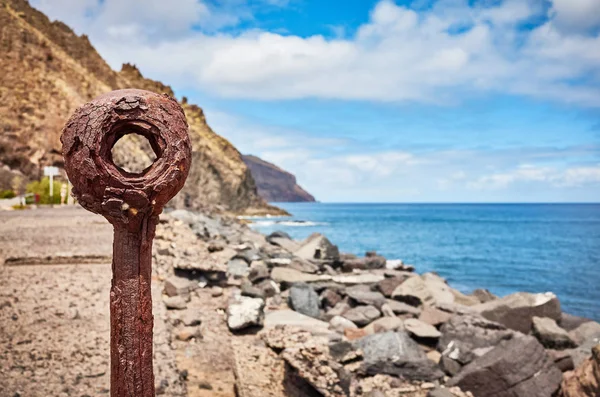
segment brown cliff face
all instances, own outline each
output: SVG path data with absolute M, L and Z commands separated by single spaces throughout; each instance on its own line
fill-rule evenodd
M 63 167 L 59 137 L 64 123 L 76 108 L 102 93 L 121 88 L 137 88 L 174 95 L 171 88 L 159 82 L 144 78 L 135 66 L 126 63 L 120 72 L 113 71 L 96 51 L 85 35 L 78 36 L 62 22 L 52 22 L 42 13 L 31 7 L 26 0 L 0 0 L 0 94 L 0 189 L 16 188 L 28 180 L 40 178 L 43 166 L 52 165 Z M 258 196 L 254 181 L 239 152 L 226 140 L 214 133 L 206 123 L 202 110 L 197 106 L 183 103 L 190 127 L 190 136 L 193 143 L 193 165 L 186 186 L 174 201 L 174 205 L 197 209 L 239 212 L 278 212 L 275 208 L 269 206 Z M 120 157 L 122 163 L 145 163 L 149 154 L 136 136 L 126 136 L 127 142 L 115 150 L 115 156 Z
M 264 199 L 269 202 L 314 202 L 315 198 L 298 185 L 295 176 L 271 163 L 265 161 L 255 156 L 249 155 L 244 155 L 243 160 L 249 168 L 256 182 L 258 189 L 258 194 Z

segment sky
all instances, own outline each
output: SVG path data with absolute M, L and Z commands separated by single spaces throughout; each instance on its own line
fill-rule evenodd
M 300 184 L 323 202 L 600 202 L 600 0 L 344 0 L 31 0 L 31 4 L 51 17 L 65 22 L 79 34 L 86 34 L 102 56 L 117 71 L 125 61 L 136 64 L 145 76 L 171 85 L 179 99 L 183 96 L 204 108 L 210 127 L 233 143 L 243 153 L 257 155 L 295 174 Z

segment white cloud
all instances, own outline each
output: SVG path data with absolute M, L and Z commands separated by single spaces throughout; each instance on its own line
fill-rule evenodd
M 600 183 L 600 165 L 583 167 L 579 166 L 571 167 L 564 169 L 558 167 L 540 166 L 525 164 L 514 169 L 499 173 L 483 176 L 474 181 L 468 183 L 468 187 L 478 190 L 483 189 L 505 189 L 514 184 L 521 183 L 540 183 L 558 188 L 563 187 L 580 187 L 586 185 L 591 185 Z
M 589 30 L 600 26 L 600 1 L 596 0 L 553 0 L 553 4 L 552 11 L 554 15 L 557 26 L 563 30 L 570 32 L 585 32 Z
M 41 8 L 90 34 L 92 41 L 116 69 L 124 62 L 134 62 L 150 77 L 228 97 L 270 99 L 306 98 L 310 97 L 391 101 L 455 102 L 460 93 L 503 92 L 551 99 L 600 107 L 600 88 L 590 80 L 590 75 L 598 76 L 600 68 L 600 35 L 564 29 L 569 22 L 583 28 L 596 26 L 600 13 L 595 11 L 599 2 L 595 0 L 555 0 L 546 23 L 532 31 L 520 30 L 517 24 L 530 18 L 541 18 L 547 12 L 541 0 L 507 0 L 494 6 L 468 5 L 463 1 L 439 2 L 431 9 L 417 11 L 383 0 L 372 10 L 369 21 L 358 28 L 354 36 L 346 39 L 319 36 L 303 37 L 249 29 L 238 33 L 208 33 L 192 29 L 191 26 L 212 27 L 235 24 L 250 17 L 248 8 L 238 7 L 241 11 L 215 9 L 195 0 L 143 1 L 120 2 L 109 0 L 100 3 L 87 0 L 69 12 L 64 11 L 73 0 L 38 0 Z M 589 81 L 591 84 L 572 84 L 572 81 Z

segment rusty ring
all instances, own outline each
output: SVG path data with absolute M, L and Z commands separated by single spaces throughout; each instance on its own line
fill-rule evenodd
M 83 207 L 93 212 L 102 214 L 113 223 L 129 223 L 145 215 L 157 215 L 163 207 L 183 186 L 191 165 L 191 145 L 188 134 L 188 127 L 184 112 L 176 100 L 168 96 L 141 90 L 118 90 L 98 97 L 78 109 L 66 124 L 61 137 L 66 172 L 74 187 L 73 193 Z M 157 156 L 153 164 L 140 174 L 128 173 L 113 164 L 111 149 L 121 136 L 134 133 L 146 136 Z

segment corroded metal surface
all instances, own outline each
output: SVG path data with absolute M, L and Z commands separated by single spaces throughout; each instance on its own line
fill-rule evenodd
M 110 300 L 111 318 L 111 397 L 154 397 L 154 380 L 152 362 L 152 338 L 153 320 L 150 288 L 151 280 L 152 243 L 158 218 L 164 206 L 183 186 L 191 164 L 191 147 L 185 115 L 177 102 L 171 97 L 140 90 L 120 90 L 103 95 L 80 107 L 68 121 L 61 136 L 66 171 L 73 185 L 73 194 L 84 208 L 104 216 L 114 226 L 113 258 L 112 269 L 113 275 Z M 139 174 L 129 173 L 113 164 L 111 149 L 123 135 L 135 133 L 147 138 L 157 156 L 155 162 Z

